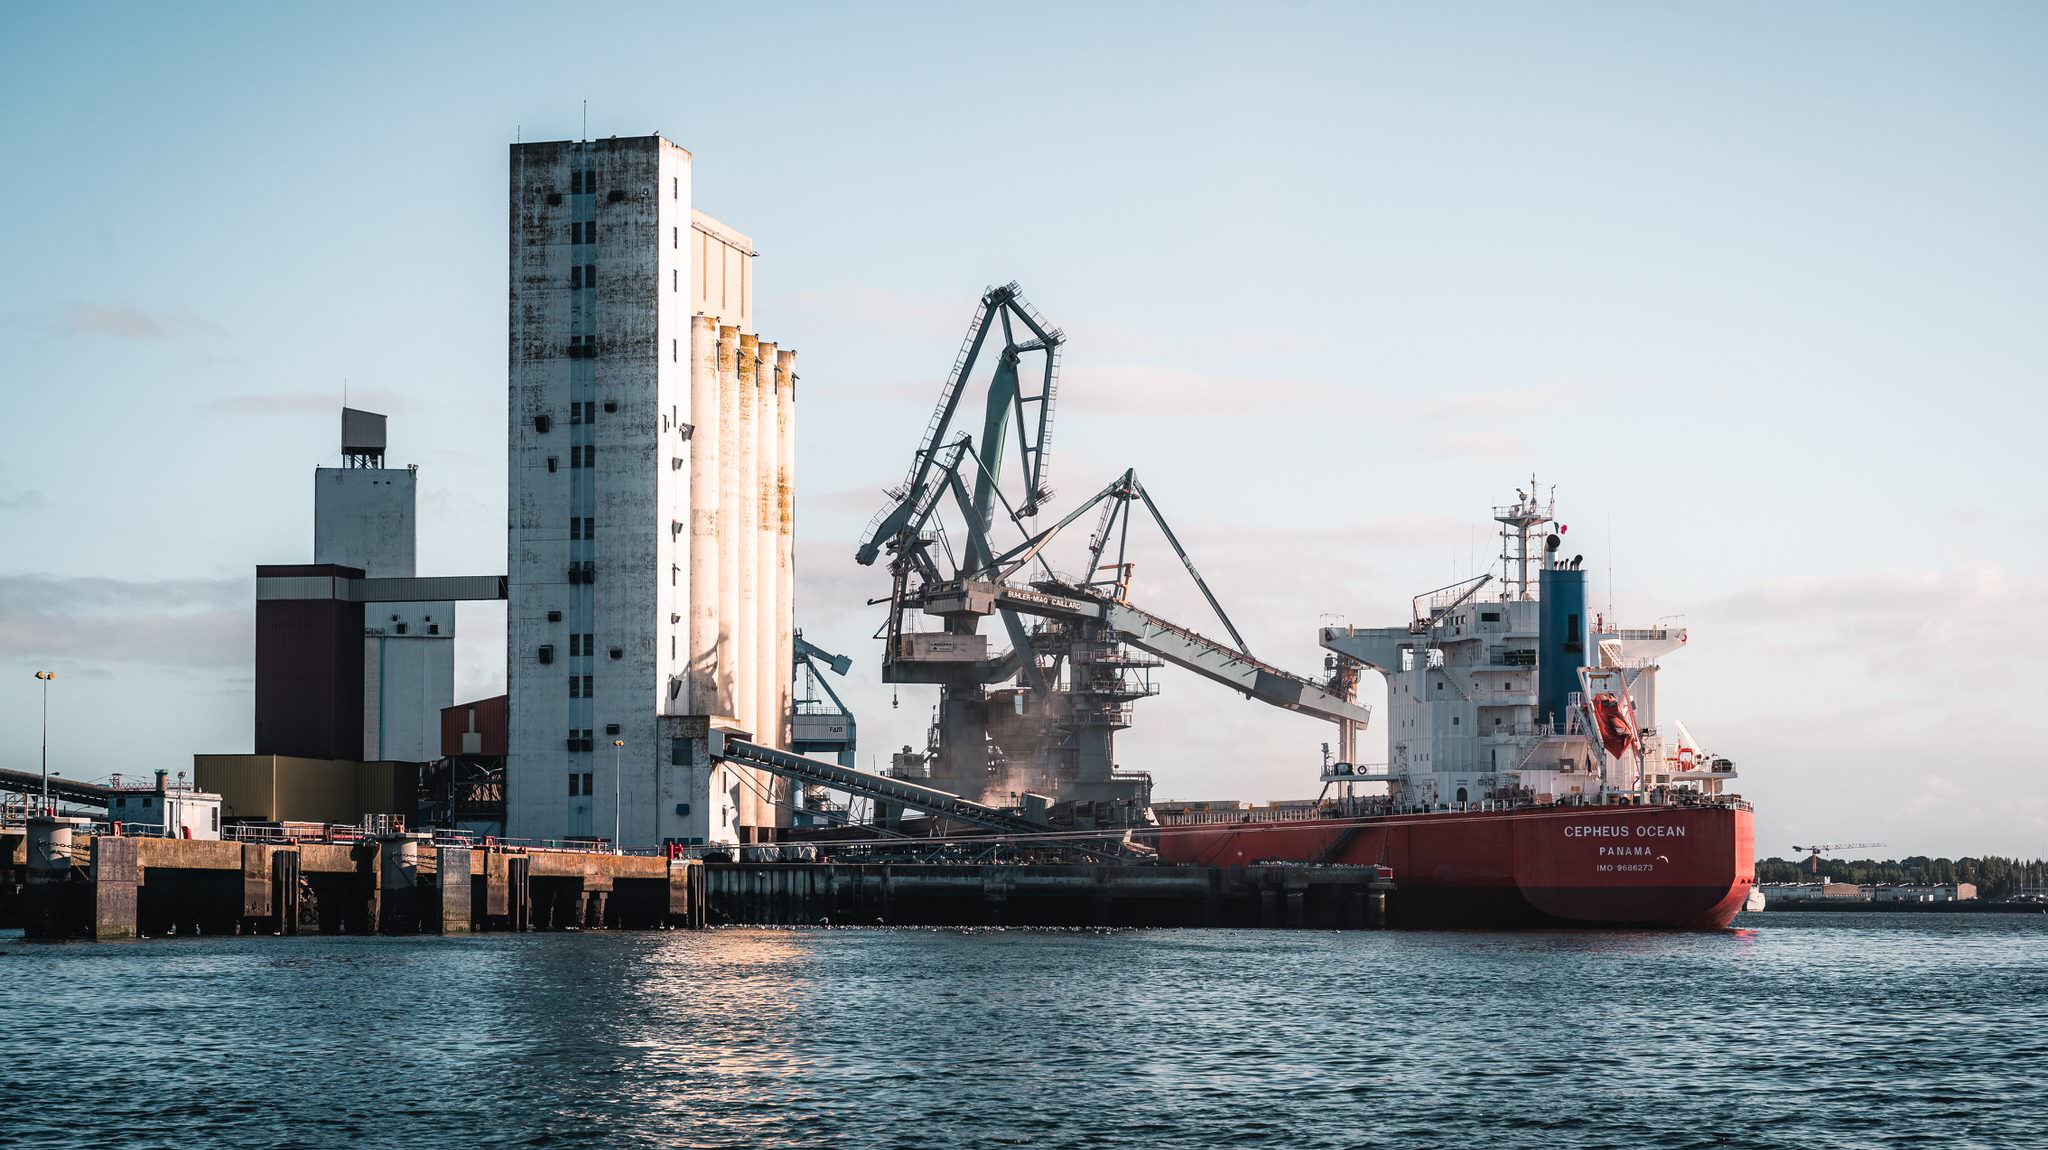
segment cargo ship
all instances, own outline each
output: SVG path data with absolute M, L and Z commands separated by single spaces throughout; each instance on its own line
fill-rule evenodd
M 1323 770 L 1319 801 L 1289 811 L 1238 809 L 1234 804 L 1155 804 L 1157 849 L 1164 862 L 1212 865 L 1284 861 L 1387 866 L 1399 890 L 1389 905 L 1390 925 L 1439 928 L 1616 927 L 1716 930 L 1727 928 L 1755 887 L 1751 808 L 1729 788 L 1737 777 L 1734 761 L 1707 752 L 1682 722 L 1662 717 L 1657 688 L 1658 661 L 1686 647 L 1683 627 L 1624 628 L 1588 610 L 1583 556 L 1566 556 L 1567 531 L 1533 480 L 1511 505 L 1493 508 L 1502 541 L 1501 570 L 1415 596 L 1407 622 L 1389 627 L 1324 626 L 1319 633 L 1334 689 L 1348 693 L 1367 670 L 1381 675 L 1388 690 L 1386 760 L 1379 764 L 1357 763 L 1349 732 Z

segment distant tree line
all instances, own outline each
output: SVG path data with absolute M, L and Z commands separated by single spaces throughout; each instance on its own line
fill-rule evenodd
M 2048 859 L 2023 860 L 1996 856 L 1958 859 L 1912 856 L 1897 860 L 1866 860 L 1850 861 L 1822 858 L 1820 873 L 1834 881 L 1861 884 L 1935 884 L 1974 883 L 1981 899 L 2009 898 L 2029 889 L 2037 891 L 2048 889 Z M 1806 859 L 1786 860 L 1773 857 L 1756 862 L 1756 878 L 1762 883 L 1811 881 Z

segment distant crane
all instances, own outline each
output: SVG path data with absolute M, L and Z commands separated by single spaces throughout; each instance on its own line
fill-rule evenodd
M 1811 846 L 1801 846 L 1795 845 L 1792 849 L 1796 852 L 1810 852 L 1808 867 L 1811 875 L 1819 877 L 1820 858 L 1822 854 L 1848 849 L 1883 848 L 1885 843 L 1849 843 L 1823 844 Z
M 827 669 L 840 676 L 846 676 L 853 664 L 850 658 L 832 653 L 806 640 L 800 627 L 793 632 L 793 670 L 795 689 L 792 693 L 792 749 L 800 754 L 831 753 L 836 755 L 840 765 L 851 768 L 856 765 L 857 734 L 854 717 L 821 671 Z

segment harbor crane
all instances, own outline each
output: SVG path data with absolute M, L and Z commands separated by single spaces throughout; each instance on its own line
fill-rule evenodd
M 1795 845 L 1792 849 L 1796 852 L 1811 852 L 1807 862 L 1809 871 L 1816 879 L 1819 875 L 1820 859 L 1823 854 L 1849 849 L 1882 848 L 1887 844 L 1870 842 L 1825 844 L 1809 846 L 1801 846 Z
M 854 716 L 822 673 L 826 669 L 843 678 L 850 671 L 852 662 L 847 656 L 834 654 L 806 640 L 800 627 L 793 634 L 793 672 L 796 689 L 792 694 L 792 750 L 800 754 L 833 753 L 842 766 L 852 767 L 856 764 L 857 730 Z
M 883 682 L 940 687 L 929 753 L 898 756 L 897 773 L 997 807 L 1068 804 L 1079 819 L 1110 827 L 1141 819 L 1150 801 L 1150 776 L 1117 768 L 1113 733 L 1131 726 L 1132 703 L 1156 693 L 1149 672 L 1170 662 L 1262 702 L 1338 723 L 1345 753 L 1370 716 L 1354 699 L 1355 678 L 1306 679 L 1257 659 L 1134 472 L 1128 470 L 1045 529 L 1034 522 L 1051 497 L 1046 475 L 1062 334 L 1037 315 L 1013 283 L 985 291 L 903 482 L 891 490 L 855 553 L 862 566 L 885 560 L 892 577 L 887 620 L 880 629 Z M 1148 517 L 1185 569 L 1228 640 L 1212 639 L 1132 605 L 1126 543 L 1133 517 Z M 1064 529 L 1099 508 L 1081 575 L 1063 575 L 1052 566 L 1045 550 Z M 963 410 L 974 370 L 996 338 L 1002 341 L 987 389 L 979 438 L 953 426 Z M 999 625 L 1009 649 L 993 651 L 982 621 Z M 1022 539 L 1005 549 L 997 537 Z

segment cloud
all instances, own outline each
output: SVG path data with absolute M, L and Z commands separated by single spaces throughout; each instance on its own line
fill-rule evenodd
M 1967 791 L 1941 775 L 1928 775 L 1919 794 L 1902 807 L 1901 813 L 1909 818 L 1927 814 L 1938 807 L 1948 805 L 1966 796 Z
M 1942 668 L 1956 676 L 1951 685 L 2011 682 L 2013 663 L 2041 663 L 2046 657 L 2038 644 L 2016 641 L 2016 613 L 2048 594 L 2048 577 L 2016 574 L 1994 563 L 1945 570 L 1907 569 L 1865 571 L 1836 576 L 1787 577 L 1757 585 L 1708 603 L 1695 614 L 1717 627 L 1765 629 L 1761 645 L 1775 654 L 1797 656 L 1845 655 L 1867 659 L 1873 672 L 1920 677 Z
M 266 417 L 311 414 L 329 414 L 338 418 L 344 399 L 339 392 L 308 393 L 302 392 L 282 392 L 216 398 L 207 402 L 207 409 L 220 414 Z M 406 401 L 402 394 L 388 389 L 349 390 L 346 406 L 387 414 L 396 414 L 406 410 Z
M 44 501 L 41 491 L 34 489 L 25 489 L 13 492 L 0 493 L 0 511 L 27 510 L 42 506 Z
M 1760 625 L 1776 625 L 1808 622 L 1818 618 L 1847 616 L 1873 623 L 1883 621 L 1931 624 L 1946 630 L 1958 622 L 1958 616 L 1977 615 L 1976 609 L 2032 601 L 2048 590 L 2048 578 L 2017 576 L 1996 565 L 1980 565 L 1950 570 L 1904 569 L 1865 571 L 1836 576 L 1785 577 L 1737 592 L 1713 603 L 1710 608 L 1730 622 Z
M 831 391 L 834 398 L 853 398 L 888 401 L 913 401 L 926 406 L 935 405 L 942 389 L 942 380 L 923 380 L 914 382 L 878 382 L 833 384 Z
M 872 515 L 889 505 L 890 501 L 881 483 L 868 486 L 852 487 L 801 493 L 799 498 L 804 509 L 816 512 L 830 512 L 860 515 Z M 899 474 L 896 479 L 899 484 L 902 480 Z
M 1522 420 L 1569 410 L 1583 403 L 1595 389 L 1583 386 L 1546 386 L 1500 389 L 1439 397 L 1415 402 L 1410 410 L 1413 417 L 1427 422 L 1492 423 Z
M 61 328 L 70 335 L 107 336 L 123 339 L 152 340 L 188 335 L 221 335 L 219 325 L 185 311 L 151 312 L 140 309 L 73 304 L 65 308 L 61 318 Z
M 37 574 L 0 575 L 0 654 L 67 664 L 137 663 L 165 667 L 245 670 L 253 653 L 253 592 L 246 578 L 139 580 L 96 577 L 75 578 Z
M 1075 367 L 1062 374 L 1059 410 L 1114 414 L 1186 416 L 1293 414 L 1305 406 L 1327 405 L 1341 398 L 1341 391 L 1329 384 L 1295 379 L 1224 375 L 1150 364 L 1123 364 Z
M 829 289 L 783 293 L 757 300 L 756 313 L 775 315 L 793 330 L 813 332 L 851 327 L 914 336 L 950 335 L 955 340 L 966 331 L 978 303 L 979 296 L 954 297 L 875 286 L 852 285 Z
M 135 309 L 101 308 L 76 305 L 67 309 L 64 315 L 64 328 L 71 333 L 106 335 L 131 339 L 147 339 L 162 338 L 170 333 L 167 325 L 156 317 Z

